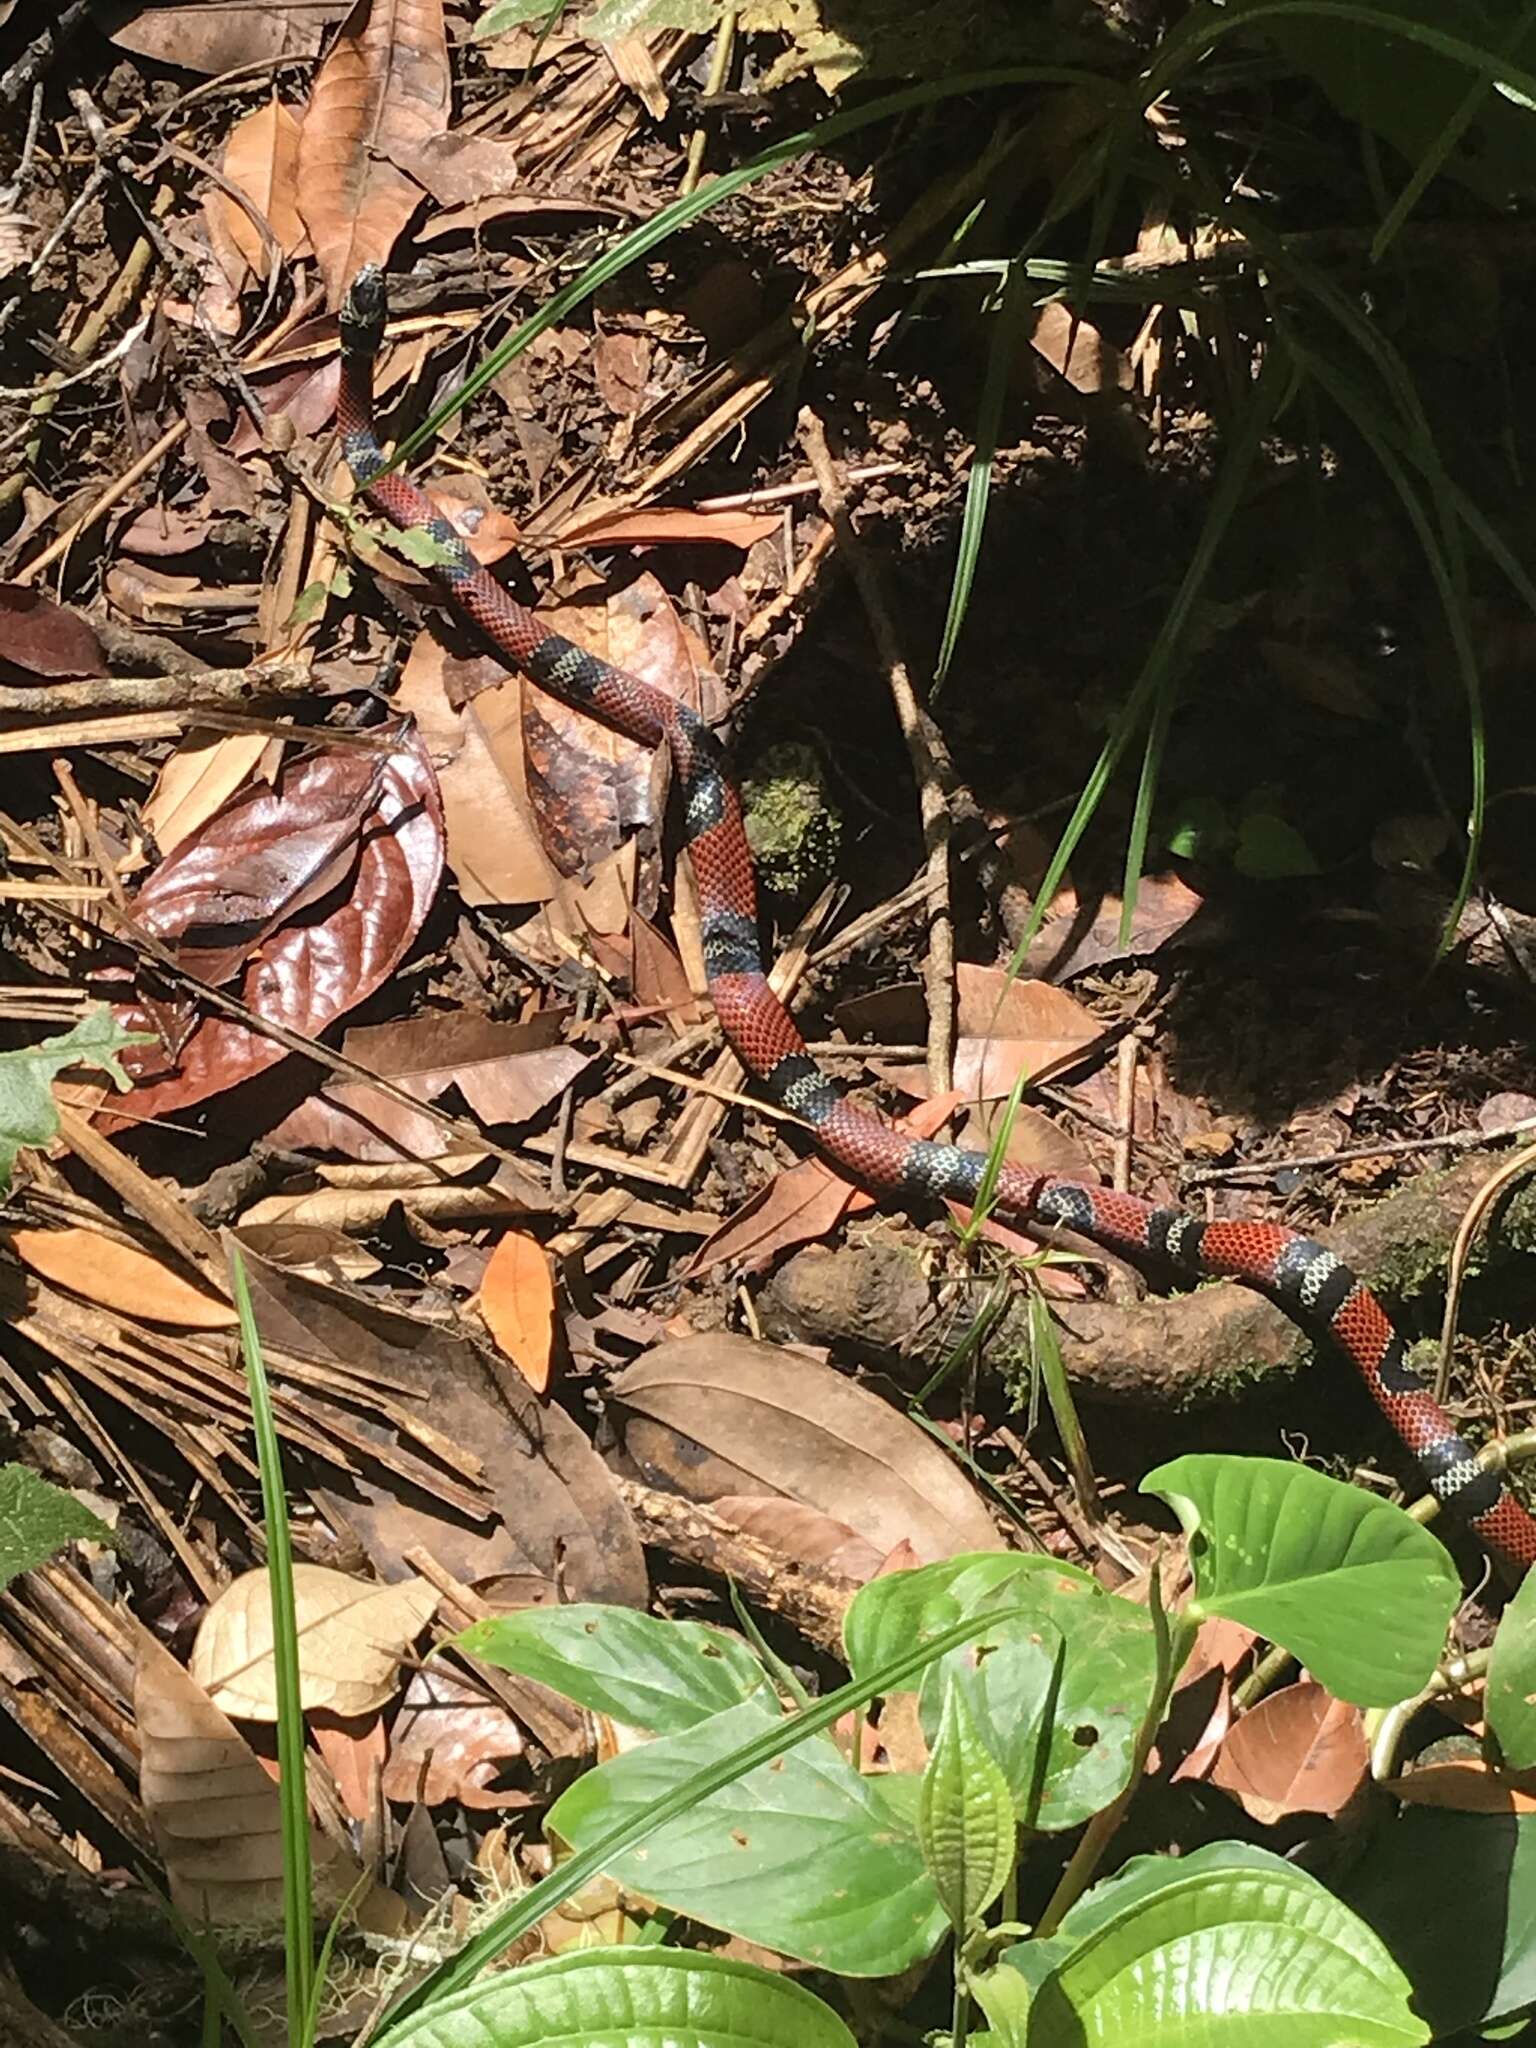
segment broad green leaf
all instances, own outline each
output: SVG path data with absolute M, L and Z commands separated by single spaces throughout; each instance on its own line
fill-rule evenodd
M 1241 820 L 1233 861 L 1234 870 L 1252 879 L 1273 880 L 1318 874 L 1319 866 L 1302 836 L 1290 823 L 1273 813 L 1256 811 Z
M 825 2002 L 783 1975 L 714 1954 L 639 1946 L 577 1951 L 503 1971 L 423 2010 L 391 2039 L 391 2048 L 855 2048 L 854 2036 Z
M 1520 1772 L 1536 1766 L 1536 1571 L 1529 1572 L 1505 1608 L 1494 1641 L 1485 1692 L 1485 1708 L 1489 1727 L 1497 1739 L 1504 1764 Z
M 692 1622 L 662 1621 L 620 1605 L 577 1604 L 519 1611 L 478 1621 L 456 1637 L 454 1647 L 481 1661 L 539 1682 L 590 1709 L 633 1727 L 665 1734 L 679 1732 L 736 1704 L 767 1684 L 764 1669 L 746 1643 L 722 1630 Z
M 1475 1815 L 1410 1807 L 1380 1831 L 1344 1886 L 1349 1901 L 1381 1936 L 1411 1980 L 1418 2005 L 1441 2038 L 1500 2023 L 1536 2004 L 1536 1815 Z
M 1390 1705 L 1419 1691 L 1437 1664 L 1460 1588 L 1453 1562 L 1438 1540 L 1399 1508 L 1297 1463 L 1211 1454 L 1184 1456 L 1147 1475 L 1142 1488 L 1170 1502 L 1189 1538 L 1199 1613 L 1231 1617 L 1292 1651 L 1337 1698 L 1363 1706 Z
M 1136 1736 L 1150 1704 L 1155 1676 L 1155 1641 L 1147 1610 L 1108 1593 L 1086 1573 L 1043 1557 L 985 1552 L 874 1580 L 855 1597 L 845 1623 L 845 1651 L 854 1675 L 873 1669 L 900 1647 L 925 1640 L 963 1616 L 1006 1605 L 1029 1609 L 928 1670 L 919 1693 L 922 1724 L 931 1746 L 936 1737 L 948 1688 L 960 1684 L 979 1734 L 1004 1771 L 1021 1822 L 1047 1831 L 1076 1825 L 1107 1804 L 1129 1779 Z
M 614 1879 L 678 1912 L 845 1976 L 891 1975 L 930 1953 L 947 1925 L 922 1859 L 910 1818 L 880 1780 L 860 1777 L 825 1738 L 812 1738 L 733 1783 L 607 1866 Z M 546 1819 L 550 1832 L 580 1849 L 657 1802 L 696 1771 L 728 1755 L 773 1723 L 772 1702 L 755 1696 L 685 1731 L 643 1745 L 585 1775 L 560 1798 Z
M 1409 1984 L 1383 1943 L 1346 1905 L 1305 1873 L 1284 1865 L 1278 1870 L 1215 1870 L 1178 1879 L 1136 1901 L 1085 1938 L 1037 1990 L 1030 2012 L 1028 2048 L 1129 2048 L 1250 2048 L 1419 2048 L 1431 2035 L 1408 2009 Z
M 975 1727 L 961 1686 L 948 1689 L 932 1753 L 921 1779 L 917 1813 L 917 1839 L 939 1898 L 957 1934 L 967 1932 L 999 1895 L 1015 1860 L 1018 1822 L 1006 1777 Z
M 83 1065 L 101 1070 L 121 1092 L 131 1089 L 133 1081 L 120 1065 L 120 1054 L 126 1047 L 153 1042 L 149 1034 L 123 1032 L 106 1003 L 95 1007 L 67 1032 L 36 1045 L 0 1052 L 0 1195 L 9 1187 L 16 1152 L 24 1146 L 42 1146 L 51 1141 L 58 1131 L 58 1118 L 50 1085 L 62 1069 Z
M 111 1545 L 115 1540 L 111 1530 L 73 1497 L 20 1464 L 0 1464 L 0 1590 L 20 1574 L 42 1564 L 73 1540 L 87 1539 Z
M 594 39 L 609 42 L 631 35 L 670 29 L 694 33 L 707 33 L 719 24 L 722 10 L 718 0 L 603 0 L 586 24 L 585 32 Z

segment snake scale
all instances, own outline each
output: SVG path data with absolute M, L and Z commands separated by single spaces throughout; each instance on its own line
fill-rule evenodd
M 383 275 L 370 265 L 355 276 L 341 313 L 342 369 L 337 415 L 343 453 L 363 495 L 396 529 L 422 529 L 435 544 L 433 570 L 449 599 L 509 665 L 547 692 L 637 743 L 668 748 L 677 776 L 701 913 L 703 953 L 713 1005 L 726 1038 L 768 1097 L 808 1125 L 823 1156 L 875 1193 L 974 1203 L 986 1165 L 983 1154 L 900 1134 L 848 1101 L 817 1065 L 765 976 L 758 935 L 755 877 L 738 798 L 719 741 L 690 707 L 550 630 L 482 567 L 423 491 L 387 468 L 372 418 L 373 365 L 383 334 L 386 303 Z M 1209 1221 L 1129 1195 L 1008 1164 L 996 1184 L 996 1214 L 1019 1223 L 1065 1227 L 1118 1254 L 1159 1264 L 1192 1281 L 1228 1277 L 1266 1294 L 1309 1335 L 1329 1341 L 1348 1357 L 1441 1503 L 1473 1527 L 1488 1546 L 1521 1567 L 1536 1563 L 1536 1522 L 1476 1456 L 1409 1366 L 1406 1342 L 1372 1292 L 1326 1246 L 1280 1224 L 1253 1220 Z

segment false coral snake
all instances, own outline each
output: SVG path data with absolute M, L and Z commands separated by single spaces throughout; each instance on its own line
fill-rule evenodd
M 481 567 L 424 492 L 387 468 L 372 419 L 372 367 L 384 329 L 385 295 L 382 274 L 370 265 L 354 278 L 341 314 L 343 356 L 338 419 L 344 455 L 362 493 L 397 529 L 422 529 L 435 544 L 433 568 L 451 600 L 508 662 L 548 692 L 638 743 L 668 747 L 681 786 L 686 834 L 700 901 L 703 953 L 719 1024 L 742 1062 L 772 1099 L 807 1123 L 825 1157 L 870 1189 L 974 1203 L 986 1162 L 980 1154 L 899 1134 L 847 1101 L 816 1064 L 764 974 L 758 939 L 755 878 L 738 798 L 717 739 L 690 707 L 556 634 Z M 1536 1563 L 1536 1522 L 1478 1459 L 1408 1365 L 1405 1341 L 1371 1291 L 1325 1246 L 1281 1225 L 1257 1221 L 1207 1221 L 1121 1193 L 1004 1165 L 996 1190 L 999 1216 L 1065 1227 L 1130 1258 L 1154 1259 L 1195 1281 L 1228 1276 L 1269 1296 L 1306 1332 L 1329 1339 L 1348 1357 L 1441 1502 L 1472 1525 L 1487 1544 L 1521 1566 Z

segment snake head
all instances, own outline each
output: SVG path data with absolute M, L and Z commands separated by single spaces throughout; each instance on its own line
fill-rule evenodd
M 360 268 L 351 280 L 340 311 L 339 323 L 343 347 L 349 352 L 367 356 L 375 355 L 381 343 L 387 310 L 387 295 L 383 273 L 379 266 L 370 263 Z

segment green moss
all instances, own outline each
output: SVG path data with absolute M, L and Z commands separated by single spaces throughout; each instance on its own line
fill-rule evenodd
M 813 894 L 833 873 L 843 834 L 842 816 L 833 806 L 819 755 L 809 744 L 790 741 L 766 749 L 742 785 L 746 832 L 764 891 L 796 900 Z

